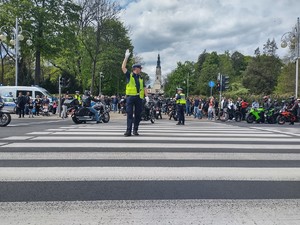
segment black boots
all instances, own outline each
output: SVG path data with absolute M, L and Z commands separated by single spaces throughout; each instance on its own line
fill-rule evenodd
M 130 131 L 126 131 L 124 134 L 124 136 L 129 137 L 127 136 L 131 136 L 131 132 Z
M 130 131 L 126 131 L 124 134 L 124 136 L 129 137 L 127 136 L 132 136 L 132 135 Z M 139 136 L 139 134 L 135 129 L 133 132 L 133 135 L 138 136 Z

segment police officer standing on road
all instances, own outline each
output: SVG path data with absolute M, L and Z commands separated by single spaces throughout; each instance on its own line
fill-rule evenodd
M 175 125 L 184 125 L 185 123 L 185 118 L 184 111 L 186 103 L 186 99 L 185 94 L 182 93 L 183 89 L 181 88 L 177 88 L 177 93 L 175 97 L 177 106 L 178 119 L 178 123 Z
M 124 136 L 131 136 L 132 126 L 133 122 L 134 123 L 133 130 L 133 135 L 139 135 L 138 130 L 139 124 L 141 119 L 142 107 L 142 102 L 144 98 L 145 94 L 145 87 L 143 78 L 141 76 L 141 70 L 142 68 L 140 64 L 134 64 L 132 67 L 132 72 L 128 71 L 126 67 L 127 62 L 130 55 L 131 54 L 129 50 L 127 49 L 125 53 L 125 57 L 122 64 L 122 70 L 126 77 L 126 83 L 127 81 L 126 90 L 126 102 L 127 124 L 127 128 L 125 134 L 124 132 Z M 133 120 L 133 113 L 135 118 Z M 134 107 L 134 112 L 133 110 Z

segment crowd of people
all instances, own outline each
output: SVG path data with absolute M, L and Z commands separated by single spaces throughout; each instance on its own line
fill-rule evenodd
M 221 110 L 220 113 L 227 111 L 229 115 L 229 120 L 234 119 L 234 115 L 236 111 L 241 112 L 242 116 L 242 120 L 246 120 L 246 115 L 249 109 L 251 108 L 255 109 L 262 108 L 262 113 L 266 112 L 272 109 L 285 109 L 291 111 L 296 117 L 300 117 L 300 100 L 292 96 L 288 100 L 284 100 L 280 102 L 275 99 L 273 100 L 268 96 L 264 96 L 260 101 L 256 99 L 250 103 L 239 96 L 235 101 L 231 98 L 222 97 L 220 104 L 217 98 L 211 97 L 206 99 L 202 99 L 196 96 L 191 98 L 187 98 L 186 109 L 186 116 L 190 116 L 192 115 L 196 118 L 201 119 L 204 117 L 210 120 L 216 120 L 219 114 L 219 110 Z M 264 119 L 264 114 L 260 116 Z
M 18 96 L 15 100 L 16 106 L 16 114 L 18 114 L 20 119 L 25 117 L 25 115 L 29 115 L 29 117 L 39 116 L 40 114 L 49 113 L 50 101 L 50 99 L 46 96 L 39 96 L 38 94 L 34 100 L 31 95 L 30 97 L 30 92 L 27 92 L 24 96 L 22 92 L 18 92 Z M 56 114 L 57 103 L 54 101 L 51 106 L 52 110 L 52 113 Z
M 218 98 L 213 97 L 202 98 L 198 96 L 186 97 L 184 111 L 185 116 L 191 116 L 197 119 L 218 120 L 219 111 L 222 112 L 225 110 L 229 113 L 229 120 L 234 119 L 234 113 L 237 111 L 241 112 L 242 116 L 242 120 L 246 120 L 246 114 L 251 107 L 255 109 L 262 108 L 266 111 L 274 108 L 279 109 L 284 108 L 292 112 L 295 116 L 300 118 L 300 99 L 292 97 L 285 101 L 277 101 L 276 99 L 272 100 L 269 96 L 264 96 L 259 100 L 257 99 L 251 102 L 247 102 L 243 98 L 239 97 L 235 100 L 231 98 L 222 97 L 221 102 L 219 102 Z M 20 92 L 18 97 L 15 99 L 19 118 L 23 118 L 26 114 L 30 117 L 38 116 L 46 111 L 49 111 L 50 101 L 47 96 L 38 96 L 34 99 L 31 97 L 29 91 L 25 96 Z M 117 95 L 110 96 L 102 95 L 92 97 L 91 101 L 100 101 L 104 104 L 109 106 L 112 113 L 120 113 L 126 115 L 126 95 L 117 96 Z M 162 95 L 155 94 L 151 94 L 146 97 L 157 107 L 161 109 L 162 114 L 168 114 L 168 106 L 172 104 L 176 104 L 176 98 L 166 98 Z M 75 95 L 65 94 L 62 97 L 62 112 L 64 112 L 64 103 L 66 99 L 78 99 L 79 103 L 82 104 L 82 99 L 84 95 L 76 91 Z M 51 106 L 51 113 L 55 114 L 58 106 L 57 101 L 52 101 Z
M 241 112 L 242 117 L 241 120 L 246 120 L 246 116 L 250 109 L 252 108 L 256 110 L 260 108 L 264 109 L 263 112 L 266 112 L 272 109 L 280 110 L 281 109 L 285 109 L 291 111 L 295 116 L 300 118 L 300 99 L 296 99 L 295 97 L 290 97 L 288 100 L 278 101 L 276 99 L 272 100 L 270 96 L 265 96 L 258 100 L 258 99 L 249 102 L 241 97 L 239 97 L 235 100 L 231 98 L 222 97 L 221 102 L 219 102 L 218 98 L 213 97 L 202 98 L 198 96 L 191 97 L 187 97 L 185 102 L 185 106 L 184 110 L 185 116 L 190 116 L 196 119 L 216 120 L 218 119 L 219 111 L 222 115 L 222 112 L 227 111 L 229 115 L 229 120 L 233 120 L 235 112 L 237 111 Z M 162 114 L 168 114 L 168 106 L 174 104 L 176 105 L 176 98 L 166 98 L 162 95 L 151 95 L 149 96 L 155 107 L 161 107 Z M 112 96 L 111 98 L 107 97 L 107 101 L 111 103 L 112 111 L 120 113 L 124 113 L 127 111 L 122 109 L 126 107 L 126 96 L 116 97 L 118 96 Z M 263 114 L 261 117 L 264 118 Z

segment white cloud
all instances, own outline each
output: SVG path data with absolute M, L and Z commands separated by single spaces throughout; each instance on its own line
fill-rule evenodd
M 157 56 L 159 53 L 161 56 L 162 75 L 166 75 L 176 68 L 177 62 L 183 62 L 187 60 L 196 61 L 199 55 L 205 49 L 209 52 L 216 51 L 220 54 L 227 50 L 231 52 L 238 51 L 246 55 L 253 55 L 255 49 L 260 46 L 260 50 L 269 38 L 275 40 L 279 49 L 277 53 L 281 56 L 287 53 L 287 49 L 280 49 L 280 39 L 283 33 L 291 31 L 296 23 L 299 16 L 300 1 L 296 0 L 224 0 L 135 0 L 137 1 L 121 0 L 122 6 L 126 8 L 121 14 L 121 19 L 127 26 L 131 28 L 131 38 L 133 42 L 135 52 L 141 56 L 145 62 L 144 71 L 154 78 Z

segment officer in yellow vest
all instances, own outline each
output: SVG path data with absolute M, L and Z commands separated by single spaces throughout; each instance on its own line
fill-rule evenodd
M 82 105 L 82 98 L 79 91 L 75 91 L 75 93 L 74 98 L 78 100 L 79 105 Z
M 177 88 L 177 93 L 175 97 L 177 106 L 178 119 L 178 123 L 175 125 L 184 125 L 185 123 L 185 115 L 184 111 L 186 103 L 186 99 L 185 94 L 182 93 L 183 89 L 181 88 Z
M 124 136 L 131 136 L 132 134 L 132 125 L 134 122 L 133 129 L 133 135 L 139 135 L 138 130 L 139 124 L 141 119 L 142 107 L 142 101 L 144 98 L 146 92 L 145 88 L 144 81 L 141 76 L 141 70 L 142 68 L 140 64 L 134 64 L 132 67 L 132 72 L 128 71 L 126 67 L 127 62 L 130 55 L 131 54 L 127 48 L 125 55 L 125 57 L 122 64 L 122 70 L 126 77 L 126 83 L 127 81 L 126 90 L 126 102 L 127 124 L 127 128 L 125 134 L 124 132 Z M 134 120 L 133 117 L 133 113 L 134 115 Z

